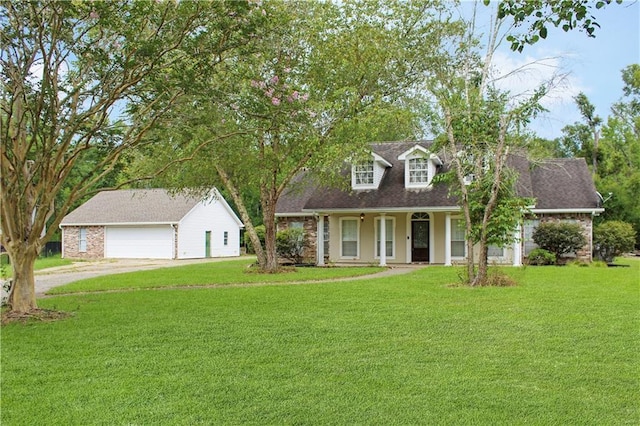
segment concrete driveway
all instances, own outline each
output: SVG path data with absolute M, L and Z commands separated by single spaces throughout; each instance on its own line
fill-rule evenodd
M 108 259 L 93 261 L 79 261 L 72 264 L 38 271 L 35 271 L 35 284 L 36 296 L 42 296 L 47 291 L 52 288 L 83 279 L 106 275 L 143 270 L 147 270 L 168 267 L 182 266 L 197 263 L 214 262 L 237 259 L 239 258 L 208 258 L 204 259 L 165 260 L 161 259 Z M 256 259 L 252 256 L 244 256 L 247 260 Z
M 44 296 L 49 289 L 79 280 L 93 277 L 120 273 L 188 265 L 196 263 L 215 262 L 238 259 L 255 260 L 255 256 L 243 256 L 239 258 L 218 258 L 174 260 L 140 259 L 109 259 L 94 261 L 79 261 L 69 265 L 46 269 L 35 272 L 35 288 L 37 297 Z M 375 274 L 326 280 L 326 282 L 361 280 L 374 277 L 379 278 L 386 277 L 390 279 L 396 275 L 406 274 L 428 266 L 423 264 L 393 265 L 393 266 Z M 305 281 L 299 283 L 310 283 L 313 281 Z

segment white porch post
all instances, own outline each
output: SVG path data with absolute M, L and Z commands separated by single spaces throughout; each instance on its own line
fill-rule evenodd
M 515 240 L 513 246 L 513 266 L 522 266 L 522 252 L 521 225 L 519 222 L 516 227 L 515 234 Z
M 325 266 L 324 259 L 324 214 L 319 214 L 317 222 L 317 235 L 316 239 L 317 251 L 317 266 Z
M 447 212 L 445 220 L 445 266 L 452 266 L 451 257 L 451 214 Z
M 386 224 L 385 213 L 381 213 L 380 224 L 380 241 L 379 245 L 380 255 L 380 266 L 386 266 Z

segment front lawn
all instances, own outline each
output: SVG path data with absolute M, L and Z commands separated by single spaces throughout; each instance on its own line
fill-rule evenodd
M 301 267 L 289 272 L 274 274 L 266 274 L 247 268 L 255 261 L 246 259 L 218 262 L 209 262 L 177 267 L 172 267 L 102 276 L 78 281 L 49 290 L 46 294 L 57 294 L 81 292 L 182 286 L 195 286 L 286 282 L 324 280 L 358 276 L 377 273 L 385 269 L 378 267 L 337 267 L 333 268 Z
M 630 268 L 529 267 L 523 269 L 505 268 L 522 283 L 518 287 L 473 289 L 448 285 L 457 281 L 457 268 L 429 267 L 408 275 L 316 285 L 287 285 L 99 293 L 42 299 L 40 307 L 76 312 L 72 318 L 55 322 L 4 325 L 1 337 L 2 406 L 0 422 L 4 425 L 60 424 L 278 424 L 460 424 L 519 425 L 576 424 L 603 425 L 640 424 L 640 364 L 640 261 L 633 259 Z
M 34 270 L 39 270 L 46 269 L 54 267 L 63 266 L 71 264 L 73 261 L 69 259 L 62 259 L 60 254 L 48 257 L 39 257 L 36 261 L 34 266 Z M 9 257 L 7 253 L 2 253 L 0 256 L 0 265 L 2 265 L 3 273 L 3 277 L 8 278 L 12 277 L 12 268 L 9 262 Z

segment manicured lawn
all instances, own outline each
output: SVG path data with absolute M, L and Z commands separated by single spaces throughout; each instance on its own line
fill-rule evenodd
M 60 424 L 380 424 L 615 425 L 640 423 L 640 343 L 640 261 L 630 259 L 631 268 L 534 267 L 504 270 L 521 280 L 518 287 L 473 289 L 447 286 L 457 280 L 458 269 L 432 266 L 406 276 L 316 285 L 285 285 L 104 293 L 41 299 L 40 306 L 76 312 L 72 318 L 52 323 L 13 324 L 3 327 L 1 360 L 2 400 L 0 424 L 7 425 Z
M 72 263 L 72 261 L 68 259 L 62 259 L 60 255 L 54 255 L 56 256 L 37 258 L 34 268 L 36 270 L 40 270 L 60 266 L 68 265 Z M 8 254 L 4 253 L 0 255 L 0 262 L 3 266 L 5 276 L 8 278 L 12 276 L 12 269 L 8 259 Z
M 69 265 L 73 263 L 73 261 L 69 259 L 62 259 L 59 254 L 54 256 L 44 258 L 37 258 L 34 268 L 36 270 L 40 270 L 55 267 Z
M 219 262 L 202 263 L 178 267 L 173 267 L 103 276 L 74 282 L 67 285 L 51 289 L 47 294 L 58 294 L 91 291 L 100 291 L 124 289 L 154 288 L 159 287 L 216 285 L 302 281 L 321 280 L 349 277 L 372 274 L 385 269 L 378 267 L 348 267 L 324 268 L 306 267 L 296 268 L 295 271 L 278 274 L 265 274 L 254 271 L 248 272 L 247 267 L 252 264 L 253 260 L 243 259 Z

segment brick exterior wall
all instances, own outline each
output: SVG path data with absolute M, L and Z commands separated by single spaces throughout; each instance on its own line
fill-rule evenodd
M 593 220 L 591 214 L 583 213 L 565 213 L 563 214 L 538 214 L 534 217 L 529 217 L 526 219 L 536 219 L 541 221 L 539 222 L 550 222 L 573 221 L 581 225 L 583 229 L 583 233 L 588 243 L 580 250 L 576 251 L 576 258 L 590 262 L 592 261 L 593 241 L 592 243 Z
M 103 226 L 87 226 L 82 228 L 86 228 L 86 252 L 79 252 L 80 234 L 81 227 L 65 226 L 63 234 L 63 252 L 65 258 L 76 259 L 100 259 L 104 258 L 104 244 L 105 230 Z
M 298 223 L 302 222 L 307 244 L 303 257 L 305 262 L 315 263 L 317 250 L 317 222 L 315 217 L 309 216 L 304 217 L 279 217 L 277 220 L 277 231 L 281 231 L 290 228 L 293 222 Z

